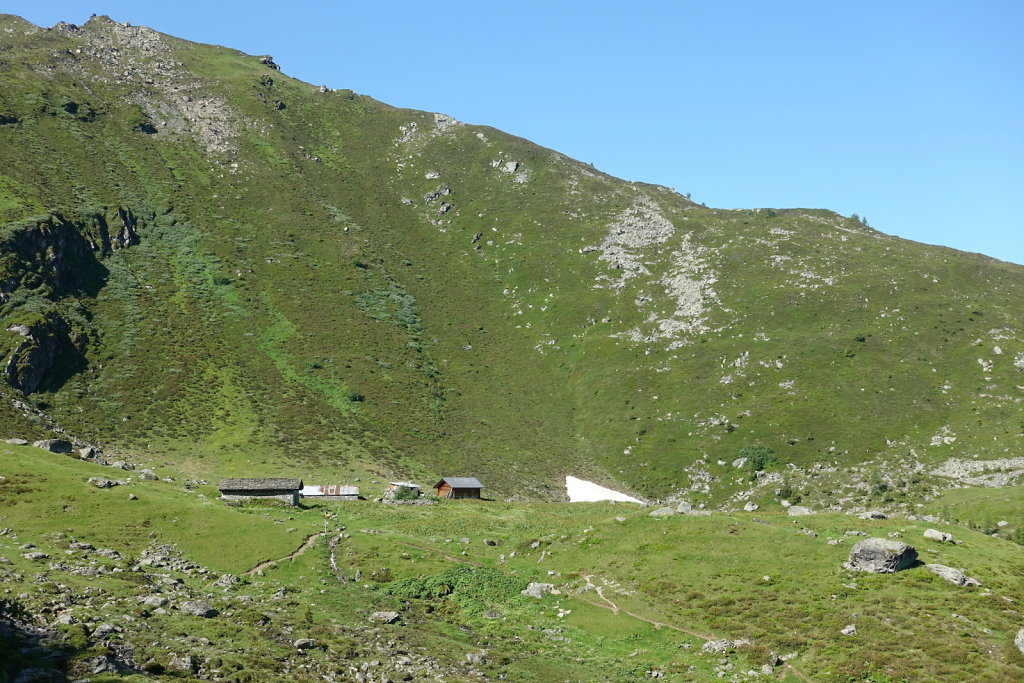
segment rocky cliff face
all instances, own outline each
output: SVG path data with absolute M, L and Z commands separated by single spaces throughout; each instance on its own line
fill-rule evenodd
M 11 223 L 0 227 L 0 315 L 7 332 L 0 341 L 0 362 L 4 362 L 2 376 L 8 385 L 26 395 L 45 389 L 55 388 L 63 377 L 81 370 L 86 364 L 86 349 L 95 332 L 90 322 L 89 301 L 95 298 L 106 282 L 107 270 L 101 261 L 115 250 L 138 244 L 138 219 L 130 208 L 117 207 L 74 215 L 58 213 Z

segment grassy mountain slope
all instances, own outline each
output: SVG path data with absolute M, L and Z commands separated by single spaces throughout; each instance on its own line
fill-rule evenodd
M 349 91 L 324 91 L 284 75 L 266 60 L 94 17 L 86 26 L 41 29 L 7 16 L 0 21 L 0 195 L 3 353 L 10 398 L 27 391 L 31 403 L 69 432 L 130 458 L 196 477 L 274 472 L 319 477 L 477 475 L 497 497 L 558 498 L 563 474 L 575 473 L 655 498 L 681 493 L 716 501 L 749 487 L 749 472 L 726 466 L 749 444 L 774 448 L 780 472 L 824 462 L 838 479 L 856 462 L 900 460 L 923 472 L 950 456 L 990 459 L 1014 456 L 1021 440 L 1023 268 L 991 259 L 889 237 L 849 218 L 816 209 L 729 211 L 701 207 L 669 189 L 617 180 L 576 161 L 487 127 L 462 124 L 442 115 L 396 109 Z M 41 417 L 2 403 L 11 434 L 44 435 Z

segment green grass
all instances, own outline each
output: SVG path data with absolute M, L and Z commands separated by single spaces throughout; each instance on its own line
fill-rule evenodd
M 121 471 L 77 461 L 63 455 L 47 454 L 36 448 L 9 446 L 3 449 L 3 481 L 0 485 L 0 494 L 3 498 L 3 523 L 33 537 L 60 532 L 73 535 L 83 542 L 137 554 L 157 539 L 179 545 L 198 561 L 220 571 L 240 573 L 262 560 L 285 555 L 301 542 L 301 536 L 260 522 L 252 516 L 182 489 L 181 484 L 138 480 L 137 473 Z M 134 480 L 131 485 L 99 489 L 86 481 L 91 477 Z M 129 494 L 135 494 L 138 500 L 129 500 Z
M 57 558 L 71 536 L 135 555 L 151 543 L 175 543 L 187 556 L 220 571 L 239 572 L 260 560 L 287 556 L 310 534 L 323 530 L 324 510 L 334 514 L 327 527 L 351 535 L 339 542 L 335 558 L 347 583 L 339 583 L 329 569 L 325 539 L 297 559 L 273 565 L 239 589 L 257 600 L 247 608 L 237 605 L 231 623 L 218 619 L 187 625 L 176 612 L 149 619 L 156 633 L 201 635 L 223 645 L 221 657 L 260 672 L 288 650 L 280 643 L 259 641 L 259 616 L 276 603 L 272 595 L 285 586 L 287 612 L 274 612 L 274 629 L 288 624 L 292 638 L 310 635 L 332 643 L 327 651 L 312 653 L 323 663 L 358 645 L 347 641 L 348 628 L 362 624 L 371 610 L 394 609 L 403 615 L 402 637 L 408 645 L 457 661 L 482 648 L 490 651 L 483 671 L 517 680 L 640 680 L 653 668 L 679 680 L 714 679 L 721 655 L 702 655 L 701 646 L 710 638 L 752 638 L 755 646 L 725 657 L 735 670 L 759 669 L 772 652 L 798 655 L 790 663 L 811 680 L 844 681 L 884 675 L 894 680 L 1011 680 L 1024 672 L 1024 662 L 1009 645 L 1020 624 L 1008 601 L 1024 600 L 1019 579 L 1024 548 L 962 527 L 938 526 L 957 535 L 957 545 L 935 544 L 920 536 L 930 524 L 902 520 L 866 521 L 851 516 L 823 514 L 798 519 L 760 511 L 758 524 L 748 514 L 655 519 L 644 508 L 622 504 L 508 504 L 479 501 L 443 501 L 432 506 L 393 506 L 364 502 L 322 504 L 293 508 L 253 505 L 234 509 L 162 481 L 98 490 L 85 483 L 87 476 L 112 471 L 34 449 L 12 447 L 5 457 L 3 524 L 18 533 L 17 542 L 0 536 L 0 551 L 19 572 L 31 569 L 17 545 L 28 541 Z M 843 537 L 851 529 L 882 537 L 895 532 L 917 547 L 923 560 L 959 567 L 985 584 L 982 590 L 955 587 L 919 567 L 893 575 L 851 574 L 840 568 L 856 538 Z M 137 578 L 115 574 L 91 579 L 58 573 L 78 591 L 90 584 L 130 601 Z M 562 593 L 537 600 L 518 594 L 531 581 L 553 582 Z M 838 633 L 848 623 L 858 624 L 855 638 Z M 208 579 L 185 576 L 201 592 Z M 844 539 L 837 547 L 825 543 L 830 537 Z M 603 590 L 582 590 L 589 583 Z

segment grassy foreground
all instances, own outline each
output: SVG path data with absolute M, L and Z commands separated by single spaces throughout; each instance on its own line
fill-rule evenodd
M 90 680 L 142 677 L 179 681 L 189 676 L 166 668 L 175 652 L 192 652 L 201 675 L 224 680 L 346 680 L 351 667 L 377 660 L 370 673 L 428 678 L 441 672 L 450 680 L 594 681 L 639 680 L 658 674 L 672 681 L 758 678 L 765 663 L 774 678 L 827 681 L 948 680 L 1011 681 L 1024 677 L 1024 659 L 1011 643 L 1022 618 L 1024 548 L 962 527 L 892 520 L 868 521 L 845 515 L 822 514 L 794 519 L 772 511 L 703 517 L 651 518 L 648 509 L 626 504 L 509 504 L 484 501 L 443 502 L 429 506 L 390 506 L 364 502 L 291 509 L 266 506 L 228 508 L 208 498 L 208 488 L 190 492 L 173 482 L 136 482 L 100 491 L 85 481 L 112 471 L 29 448 L 10 447 L 3 452 L 2 517 L 0 593 L 17 599 L 43 625 L 72 613 L 76 623 L 60 625 L 73 670 L 130 642 L 136 667 Z M 853 530 L 876 536 L 898 535 L 918 548 L 922 560 L 955 566 L 984 583 L 981 589 L 958 588 L 919 567 L 894 575 L 854 575 L 840 568 L 855 540 Z M 210 572 L 133 565 L 149 545 L 170 543 Z M 79 554 L 67 550 L 72 539 L 117 550 L 122 560 L 102 560 L 112 571 L 96 576 L 75 574 Z M 184 597 L 209 599 L 222 614 L 204 620 L 177 609 Z M 702 646 L 712 639 L 751 639 L 751 644 L 709 655 Z M 309 550 L 249 575 L 244 572 L 268 559 L 287 558 L 327 522 Z M 531 581 L 552 583 L 558 592 L 538 599 L 519 594 Z M 957 544 L 937 544 L 921 537 L 929 525 L 954 533 Z M 370 612 L 391 609 L 402 615 L 394 625 L 368 625 Z M 156 593 L 172 600 L 166 608 L 145 607 L 139 599 Z M 90 634 L 100 622 L 124 629 L 103 639 Z M 230 590 L 213 583 L 225 571 L 242 577 Z M 297 651 L 292 641 L 309 637 L 317 647 Z M 26 542 L 51 559 L 29 560 Z M 853 637 L 839 633 L 848 623 L 857 625 Z M 166 588 L 167 579 L 181 578 L 181 586 Z M 417 662 L 401 670 L 403 656 Z

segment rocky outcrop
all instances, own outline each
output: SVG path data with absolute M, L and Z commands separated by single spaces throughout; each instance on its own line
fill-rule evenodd
M 7 331 L 18 335 L 21 339 L 8 350 L 2 372 L 8 385 L 26 395 L 46 388 L 58 382 L 64 374 L 81 369 L 85 363 L 84 352 L 87 338 L 85 334 L 77 333 L 57 314 L 51 313 L 34 321 L 10 326 Z
M 844 566 L 849 569 L 866 571 L 874 573 L 893 573 L 913 566 L 919 556 L 916 549 L 909 545 L 895 540 L 880 538 L 868 538 L 857 543 L 851 551 L 848 562 Z
M 86 367 L 86 348 L 94 335 L 88 314 L 79 303 L 82 297 L 95 297 L 104 284 L 108 273 L 101 260 L 114 250 L 138 244 L 140 220 L 130 208 L 116 207 L 72 214 L 56 213 L 4 224 L 0 241 L 0 313 L 8 319 L 6 333 L 0 337 L 0 371 L 8 385 L 25 395 L 57 387 L 66 377 Z

